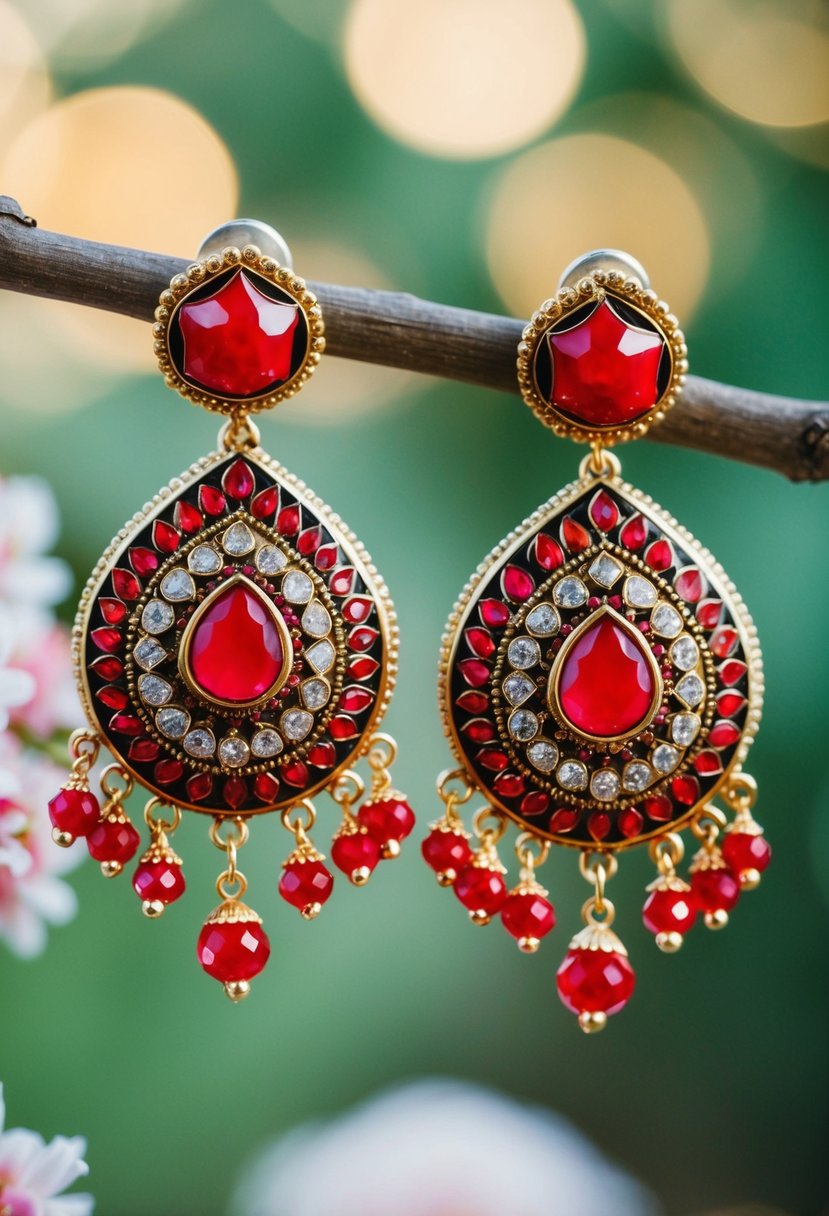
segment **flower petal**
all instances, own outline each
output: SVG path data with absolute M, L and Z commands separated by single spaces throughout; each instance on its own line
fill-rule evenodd
M 18 1178 L 18 1185 L 27 1187 L 43 1198 L 49 1198 L 61 1192 L 78 1178 L 88 1173 L 88 1167 L 83 1158 L 86 1148 L 86 1140 L 82 1137 L 69 1138 L 58 1136 L 34 1159 L 30 1160 Z
M 90 1216 L 94 1208 L 94 1197 L 86 1192 L 77 1194 L 67 1195 L 47 1200 L 44 1206 L 44 1216 Z

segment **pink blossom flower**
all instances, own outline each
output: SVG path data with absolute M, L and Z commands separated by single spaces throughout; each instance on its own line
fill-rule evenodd
M 87 1142 L 81 1137 L 67 1138 L 59 1135 L 47 1145 L 38 1133 L 20 1128 L 5 1130 L 5 1108 L 2 1085 L 0 1083 L 0 1212 L 5 1216 L 89 1216 L 94 1206 L 93 1196 L 86 1194 L 60 1195 L 64 1190 L 89 1171 L 83 1158 Z
M 59 519 L 54 495 L 45 480 L 32 476 L 14 476 L 0 480 L 0 599 L 15 609 L 23 610 L 21 616 L 29 614 L 33 610 L 49 608 L 64 599 L 70 587 L 70 575 L 67 565 L 57 558 L 43 555 L 45 551 L 53 546 L 57 538 Z
M 6 608 L 0 603 L 0 731 L 5 730 L 9 722 L 10 711 L 26 704 L 35 694 L 35 679 L 31 673 L 21 670 L 16 666 L 6 666 L 11 662 L 16 640 L 13 618 Z

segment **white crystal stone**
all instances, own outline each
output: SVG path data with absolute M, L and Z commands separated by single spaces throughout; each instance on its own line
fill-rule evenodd
M 191 572 L 199 574 L 209 574 L 217 572 L 222 566 L 223 560 L 218 551 L 208 544 L 201 544 L 192 550 L 188 556 L 188 567 Z
M 331 689 L 327 681 L 320 678 L 312 678 L 303 681 L 300 687 L 300 693 L 304 704 L 308 710 L 317 710 L 323 707 L 330 699 Z
M 561 607 L 570 608 L 575 608 L 580 606 L 588 600 L 588 591 L 581 579 L 575 576 L 566 576 L 553 588 L 553 597 L 556 604 Z
M 304 610 L 301 620 L 301 624 L 306 633 L 314 637 L 323 637 L 330 632 L 332 625 L 331 617 L 326 607 L 318 600 L 312 600 Z
M 226 767 L 239 767 L 245 765 L 250 757 L 250 749 L 246 741 L 238 736 L 230 735 L 221 740 L 218 750 L 219 761 Z
M 579 760 L 566 760 L 561 763 L 556 772 L 556 777 L 559 785 L 563 788 L 569 790 L 581 790 L 586 788 L 588 780 L 587 767 Z
M 618 796 L 621 786 L 621 781 L 617 772 L 610 768 L 595 770 L 590 780 L 590 791 L 593 797 L 602 801 L 610 801 Z
M 539 718 L 532 712 L 525 709 L 516 709 L 510 716 L 508 723 L 508 729 L 511 736 L 521 742 L 528 742 L 538 733 L 539 725 Z
M 215 738 L 211 730 L 203 727 L 196 727 L 186 734 L 183 741 L 184 750 L 194 757 L 208 757 L 214 754 L 216 747 Z
M 287 563 L 287 558 L 279 548 L 271 544 L 264 544 L 256 554 L 255 564 L 260 573 L 267 574 L 273 574 L 284 568 Z
M 678 682 L 675 688 L 676 695 L 688 705 L 693 708 L 699 705 L 704 697 L 705 689 L 702 680 L 694 673 L 688 673 Z
M 637 608 L 649 608 L 655 606 L 657 599 L 657 591 L 655 587 L 650 581 L 639 575 L 630 575 L 624 584 L 623 593 L 624 600 L 629 606 Z
M 284 736 L 288 739 L 295 742 L 303 740 L 311 730 L 314 722 L 313 715 L 305 710 L 297 709 L 291 709 L 283 713 L 280 722 L 280 728 Z
M 168 652 L 153 638 L 143 638 L 136 646 L 133 652 L 133 656 L 137 664 L 148 671 L 155 667 L 166 658 Z
M 624 769 L 622 782 L 625 790 L 632 792 L 639 792 L 647 788 L 652 782 L 655 775 L 650 765 L 642 761 L 635 760 L 629 762 Z
M 181 567 L 176 567 L 167 574 L 162 581 L 160 589 L 163 596 L 168 600 L 175 602 L 191 599 L 195 593 L 195 584 L 189 573 Z
M 660 744 L 654 749 L 651 758 L 654 767 L 660 774 L 667 774 L 675 769 L 679 761 L 680 756 L 676 748 L 668 744 Z
M 670 649 L 670 658 L 674 665 L 684 671 L 688 671 L 697 665 L 699 654 L 698 645 L 693 638 L 688 635 L 682 635 L 673 644 Z
M 535 684 L 530 678 L 520 673 L 513 673 L 503 681 L 503 691 L 508 701 L 515 706 L 522 704 L 535 690 Z
M 545 602 L 537 605 L 526 617 L 525 624 L 528 631 L 537 636 L 546 637 L 554 635 L 560 629 L 560 618 L 558 612 L 551 604 Z
M 172 626 L 176 615 L 171 605 L 161 600 L 153 599 L 146 604 L 142 613 L 141 622 L 143 629 L 152 634 L 162 633 Z
M 267 758 L 277 755 L 283 748 L 283 743 L 279 734 L 272 728 L 264 727 L 255 734 L 251 741 L 251 750 L 256 757 Z
M 169 706 L 156 712 L 155 721 L 158 730 L 168 738 L 177 739 L 182 738 L 188 730 L 191 719 L 190 714 L 185 710 L 176 706 Z
M 300 570 L 293 569 L 286 572 L 282 582 L 282 592 L 288 602 L 300 604 L 306 603 L 310 600 L 313 593 L 313 584 L 311 578 Z
M 145 703 L 152 706 L 162 706 L 170 700 L 173 694 L 172 686 L 167 681 L 156 675 L 150 674 L 145 674 L 139 677 L 138 684 L 139 694 Z
M 666 603 L 659 603 L 651 614 L 651 628 L 659 635 L 670 638 L 674 638 L 682 631 L 683 625 L 682 618 L 673 606 Z
M 691 713 L 679 713 L 673 717 L 671 725 L 671 735 L 674 742 L 680 746 L 687 747 L 695 740 L 700 729 L 701 721 L 698 715 Z
M 599 553 L 590 566 L 588 572 L 591 578 L 602 587 L 611 588 L 623 572 L 624 568 L 616 559 L 606 553 Z
M 333 666 L 335 659 L 335 651 L 331 642 L 324 640 L 313 645 L 305 652 L 305 656 L 313 668 L 320 674 L 327 672 Z
M 508 660 L 514 668 L 524 669 L 531 668 L 540 661 L 540 650 L 538 642 L 529 637 L 520 636 L 515 638 L 510 642 L 507 654 Z
M 551 773 L 558 762 L 559 752 L 556 744 L 546 740 L 538 740 L 530 745 L 527 749 L 527 759 L 534 768 L 543 773 Z
M 255 547 L 255 539 L 253 533 L 243 521 L 237 521 L 226 530 L 222 537 L 222 545 L 226 553 L 236 556 L 242 556 L 251 552 Z

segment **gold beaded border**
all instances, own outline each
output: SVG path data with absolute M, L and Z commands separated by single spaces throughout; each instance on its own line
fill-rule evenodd
M 576 285 L 561 288 L 554 298 L 546 300 L 532 316 L 518 345 L 517 378 L 521 395 L 538 419 L 558 436 L 605 446 L 640 438 L 656 423 L 661 421 L 680 397 L 688 368 L 686 342 L 677 318 L 671 312 L 669 306 L 635 277 L 626 277 L 618 271 L 599 271 L 580 279 Z M 538 349 L 551 327 L 591 300 L 600 301 L 608 297 L 616 298 L 636 308 L 654 323 L 667 342 L 671 363 L 671 373 L 665 391 L 649 412 L 628 425 L 616 427 L 592 427 L 581 424 L 561 412 L 541 395 L 535 377 L 535 363 Z
M 293 396 L 311 377 L 325 349 L 324 323 L 317 297 L 307 289 L 305 281 L 272 258 L 262 254 L 256 245 L 246 245 L 242 249 L 232 246 L 187 267 L 185 272 L 174 277 L 159 299 L 153 327 L 154 350 L 167 385 L 195 404 L 210 411 L 238 417 L 268 409 Z M 180 307 L 193 292 L 209 284 L 211 280 L 234 268 L 243 268 L 253 272 L 277 287 L 297 303 L 305 318 L 308 337 L 305 356 L 297 372 L 275 391 L 254 397 L 238 398 L 223 397 L 198 388 L 182 377 L 172 361 L 169 343 L 170 328 Z

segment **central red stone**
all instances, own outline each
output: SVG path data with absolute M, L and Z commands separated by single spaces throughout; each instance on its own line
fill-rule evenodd
M 658 374 L 664 343 L 662 336 L 652 331 L 638 328 L 622 320 L 604 299 L 589 316 L 569 330 L 547 334 L 553 372 L 551 395 L 551 403 L 580 422 L 600 426 L 622 425 L 647 413 L 659 399 Z
M 557 683 L 558 706 L 569 724 L 583 734 L 600 738 L 612 738 L 632 733 L 643 724 L 649 715 L 656 693 L 656 677 L 642 641 L 609 613 L 604 613 L 598 621 L 576 637 L 563 655 Z
M 278 681 L 286 660 L 280 633 L 270 609 L 255 592 L 241 584 L 236 584 L 217 595 L 196 623 L 189 645 L 188 656 L 191 677 L 208 698 L 242 705 L 257 701 L 268 693 Z
M 240 270 L 212 296 L 181 306 L 178 316 L 184 346 L 183 376 L 217 393 L 235 396 L 248 396 L 261 393 L 290 377 L 294 335 L 299 319 L 299 306 L 275 300 L 266 295 Z

